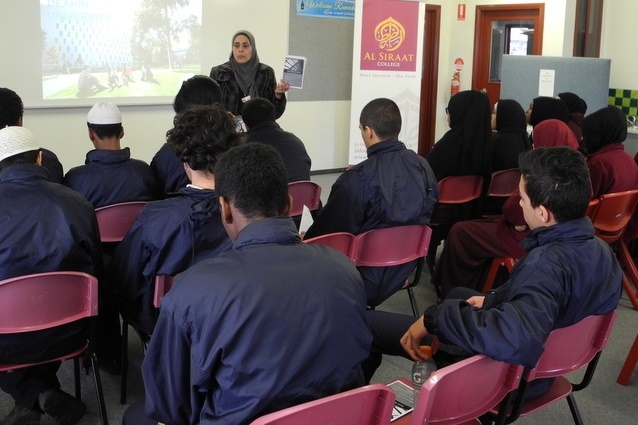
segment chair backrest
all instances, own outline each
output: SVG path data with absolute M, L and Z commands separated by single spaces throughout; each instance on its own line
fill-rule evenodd
M 174 276 L 164 275 L 157 275 L 154 282 L 155 286 L 154 291 L 153 304 L 155 308 L 159 308 L 165 295 L 166 295 L 173 285 L 174 280 Z
M 524 376 L 525 381 L 530 381 L 534 379 L 556 377 L 579 370 L 590 362 L 597 354 L 606 347 L 617 313 L 613 311 L 603 315 L 593 315 L 585 318 L 573 325 L 552 331 L 546 341 L 544 351 L 534 369 L 526 370 Z
M 511 168 L 513 169 L 502 170 L 492 173 L 487 195 L 487 196 L 498 197 L 508 197 L 518 192 L 518 187 L 520 179 L 521 173 L 520 169 L 516 168 Z
M 305 240 L 304 241 L 305 243 L 314 244 L 320 244 L 328 246 L 338 250 L 350 258 L 354 264 L 356 260 L 355 247 L 356 249 L 356 238 L 353 234 L 346 232 L 337 232 L 319 236 Z
M 445 424 L 460 424 L 473 419 L 489 411 L 500 403 L 508 393 L 518 387 L 523 370 L 522 366 L 506 364 L 482 355 L 475 356 L 442 368 L 433 373 L 427 381 L 422 385 L 412 418 L 412 425 L 428 423 Z
M 132 226 L 139 213 L 147 202 L 141 201 L 114 204 L 102 207 L 96 209 L 96 213 L 100 234 L 101 242 L 120 242 Z
M 292 207 L 290 212 L 290 216 L 298 216 L 302 214 L 304 204 L 311 211 L 319 209 L 321 192 L 321 188 L 317 183 L 310 181 L 297 181 L 289 183 L 288 187 L 289 189 L 289 193 L 292 197 Z
M 253 421 L 251 425 L 334 425 L 375 425 L 390 424 L 391 416 L 395 398 L 394 392 L 384 384 L 372 384 L 289 408 L 263 416 Z
M 591 219 L 593 221 L 594 216 L 598 207 L 600 200 L 598 199 L 592 199 L 589 204 L 587 208 L 586 213 L 585 215 Z
M 357 236 L 356 261 L 356 266 L 369 266 L 373 267 L 392 266 L 402 264 L 427 256 L 432 231 L 430 226 L 419 224 L 398 226 L 369 230 Z
M 98 312 L 98 304 L 97 279 L 89 274 L 79 272 L 61 271 L 20 276 L 0 281 L 0 334 L 9 334 L 41 330 L 59 326 L 92 316 L 96 316 Z
M 638 200 L 638 189 L 635 190 L 605 194 L 600 197 L 600 202 L 594 214 L 593 223 L 597 236 L 611 244 L 615 243 L 622 235 L 630 220 L 636 207 Z
M 452 176 L 441 179 L 438 183 L 439 197 L 438 204 L 456 204 L 469 202 L 480 197 L 483 189 L 483 177 L 476 175 L 466 175 L 464 176 Z

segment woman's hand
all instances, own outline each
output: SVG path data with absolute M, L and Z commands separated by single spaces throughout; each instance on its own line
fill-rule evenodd
M 277 99 L 281 99 L 284 95 L 290 88 L 290 84 L 282 79 L 277 85 L 275 91 L 275 96 Z

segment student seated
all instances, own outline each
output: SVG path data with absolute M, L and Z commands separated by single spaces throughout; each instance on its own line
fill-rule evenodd
M 485 295 L 465 288 L 457 288 L 440 304 L 427 308 L 424 315 L 415 322 L 414 317 L 369 310 L 368 317 L 374 338 L 371 356 L 366 363 L 366 376 L 369 380 L 381 361 L 381 353 L 407 356 L 415 360 L 423 360 L 419 344 L 432 344 L 431 337 L 436 335 L 442 344 L 435 357 L 440 366 L 477 354 L 484 354 L 497 360 L 530 368 L 535 366 L 543 351 L 544 343 L 552 330 L 569 326 L 588 316 L 608 313 L 616 308 L 622 289 L 622 271 L 609 245 L 594 235 L 594 228 L 585 213 L 590 200 L 589 172 L 583 155 L 573 148 L 565 147 L 537 148 L 522 154 L 519 160 L 522 175 L 519 186 L 524 217 L 531 230 L 522 244 L 528 253 L 514 266 L 508 282 Z M 531 395 L 540 395 L 549 388 L 548 380 L 536 380 L 530 386 Z
M 120 305 L 120 311 L 133 326 L 150 336 L 153 332 L 158 313 L 153 304 L 155 275 L 175 275 L 204 259 L 211 258 L 231 249 L 232 243 L 222 225 L 218 198 L 215 188 L 214 166 L 219 156 L 230 148 L 239 145 L 240 138 L 235 129 L 233 120 L 220 104 L 212 106 L 193 106 L 176 115 L 173 128 L 167 132 L 167 141 L 171 149 L 179 155 L 191 183 L 163 200 L 148 203 L 139 214 L 131 229 L 117 247 L 110 268 L 112 286 Z
M 291 203 L 285 169 L 279 154 L 271 147 L 256 142 L 231 149 L 219 159 L 215 168 L 215 182 L 220 201 L 223 224 L 234 243 L 233 249 L 214 258 L 200 262 L 178 276 L 174 285 L 163 301 L 158 322 L 142 366 L 146 395 L 147 423 L 188 424 L 213 423 L 245 424 L 261 415 L 363 385 L 361 362 L 368 356 L 371 338 L 365 319 L 365 293 L 359 273 L 347 258 L 329 247 L 305 244 L 301 241 L 291 218 L 287 216 Z M 133 410 L 125 412 L 125 423 L 138 425 L 145 423 Z
M 131 158 L 129 148 L 121 148 L 120 142 L 124 135 L 121 112 L 117 106 L 109 102 L 98 102 L 92 107 L 87 116 L 88 135 L 95 148 L 87 153 L 85 165 L 75 167 L 68 171 L 64 179 L 64 183 L 84 196 L 96 208 L 123 202 L 136 201 L 148 201 L 156 199 L 155 178 L 149 165 L 142 161 Z

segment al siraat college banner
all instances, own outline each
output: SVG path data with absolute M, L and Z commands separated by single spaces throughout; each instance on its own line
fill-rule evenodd
M 418 145 L 419 112 L 425 8 L 424 1 L 404 0 L 357 0 L 355 12 L 352 89 L 349 156 L 349 164 L 353 165 L 367 159 L 366 148 L 362 140 L 358 126 L 361 109 L 372 99 L 384 97 L 394 100 L 400 108 L 402 116 L 402 128 L 400 139 L 409 148 L 417 151 Z

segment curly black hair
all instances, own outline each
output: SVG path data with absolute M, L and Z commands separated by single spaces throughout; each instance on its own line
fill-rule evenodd
M 174 127 L 167 131 L 166 135 L 168 144 L 183 162 L 187 163 L 192 170 L 205 170 L 213 174 L 215 164 L 219 156 L 231 148 L 241 143 L 241 137 L 236 131 L 232 116 L 219 104 L 213 105 L 197 105 L 189 107 L 176 115 L 174 119 Z

